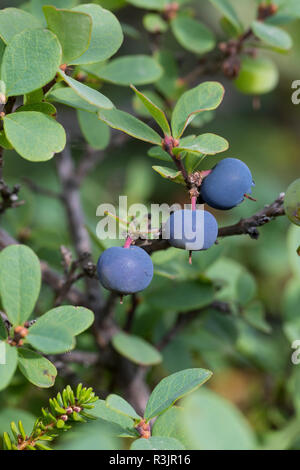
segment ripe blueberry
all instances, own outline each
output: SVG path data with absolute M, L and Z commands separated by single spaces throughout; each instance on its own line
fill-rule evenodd
M 153 275 L 153 264 L 149 255 L 141 248 L 134 246 L 128 248 L 118 247 L 111 247 L 104 251 L 100 257 L 97 264 L 97 271 L 101 284 L 107 289 L 122 295 L 132 294 L 144 290 L 151 282 Z
M 226 158 L 218 163 L 204 180 L 201 187 L 201 196 L 204 202 L 214 208 L 224 210 L 230 209 L 241 203 L 244 199 L 244 195 L 251 193 L 251 187 L 254 185 L 251 173 L 247 165 L 240 160 L 232 158 Z
M 206 250 L 214 244 L 217 238 L 218 232 L 218 226 L 215 218 L 210 212 L 199 210 L 180 210 L 171 214 L 163 229 L 163 238 L 168 239 L 170 244 L 174 247 L 191 251 L 195 251 Z

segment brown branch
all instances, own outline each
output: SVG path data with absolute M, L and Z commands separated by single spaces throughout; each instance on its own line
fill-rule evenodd
M 130 332 L 132 328 L 136 311 L 140 302 L 138 296 L 135 294 L 134 293 L 131 297 L 132 300 L 131 305 L 127 313 L 127 317 L 126 322 L 124 327 L 124 331 L 126 332 Z

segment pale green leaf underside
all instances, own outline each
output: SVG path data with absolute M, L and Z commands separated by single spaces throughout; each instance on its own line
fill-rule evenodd
M 119 413 L 125 416 L 127 416 L 135 420 L 139 420 L 141 419 L 139 415 L 138 415 L 130 404 L 120 396 L 114 394 L 110 394 L 106 399 L 106 406 L 114 411 Z
M 0 390 L 2 390 L 8 386 L 16 370 L 18 357 L 17 356 L 17 347 L 11 347 L 8 343 L 4 343 L 0 340 Z M 3 358 L 5 360 L 5 364 L 1 364 Z
M 174 438 L 170 437 L 163 437 L 153 436 L 148 439 L 141 438 L 133 442 L 130 449 L 133 450 L 184 450 L 185 448 L 181 442 Z
M 128 86 L 131 84 L 139 85 L 143 85 L 155 82 L 160 78 L 163 72 L 162 68 L 152 57 L 144 55 L 133 55 L 131 56 L 124 56 L 113 60 L 105 64 L 101 65 L 96 73 L 97 76 L 103 80 L 119 85 Z
M 74 64 L 88 64 L 103 61 L 115 54 L 120 47 L 123 41 L 123 34 L 121 26 L 114 14 L 109 11 L 102 8 L 98 5 L 92 4 L 86 4 L 73 8 L 73 10 L 85 13 L 90 15 L 92 19 L 92 32 L 89 46 L 86 52 L 77 59 L 71 62 Z
M 48 388 L 54 385 L 55 380 L 57 373 L 55 366 L 48 360 L 39 354 L 35 352 L 25 348 L 18 348 L 18 364 L 19 368 L 22 373 L 30 382 L 39 387 L 44 388 Z
M 138 90 L 133 86 L 130 88 L 132 88 L 136 95 L 141 101 L 156 121 L 166 135 L 170 135 L 171 134 L 171 130 L 167 119 L 163 110 L 161 109 L 156 105 L 145 95 Z
M 147 421 L 159 415 L 169 408 L 179 399 L 185 395 L 192 392 L 207 381 L 213 373 L 204 369 L 187 369 L 171 375 L 163 379 L 155 388 L 151 394 L 147 404 L 144 416 Z
M 11 323 L 16 326 L 21 325 L 27 320 L 32 312 L 38 297 L 40 291 L 41 279 L 41 272 L 39 260 L 33 251 L 29 247 L 22 245 L 11 245 L 3 250 L 0 255 L 0 291 L 3 307 Z
M 205 111 L 216 109 L 222 102 L 224 94 L 224 88 L 220 83 L 211 81 L 213 82 L 204 82 L 192 89 L 186 92 L 181 96 L 174 109 L 172 117 L 172 125 L 173 137 L 177 139 L 180 138 L 186 128 L 198 113 Z
M 50 322 L 39 322 L 44 318 L 42 317 L 30 328 L 29 333 L 26 339 L 34 348 L 46 354 L 54 354 L 63 353 L 69 351 L 73 349 L 75 345 L 75 341 L 70 331 L 66 328 L 59 325 L 54 321 Z
M 58 72 L 62 78 L 73 90 L 79 97 L 91 105 L 101 109 L 110 109 L 114 106 L 112 102 L 105 96 L 98 91 L 84 84 L 79 82 L 71 77 L 67 76 L 61 69 Z
M 275 26 L 266 24 L 257 20 L 252 23 L 252 27 L 254 34 L 266 44 L 278 50 L 286 51 L 290 49 L 293 44 L 292 40 L 289 34 L 285 31 Z
M 48 324 L 56 324 L 58 328 L 62 327 L 67 329 L 72 335 L 77 336 L 91 326 L 94 320 L 94 315 L 92 311 L 86 308 L 82 307 L 68 306 L 69 305 L 55 308 L 50 310 L 41 317 L 39 319 L 36 324 L 37 325 L 42 326 L 46 328 Z M 35 327 L 32 327 L 31 331 Z
M 53 102 L 57 102 L 71 107 L 77 109 L 89 112 L 96 113 L 100 109 L 96 106 L 91 104 L 79 96 L 72 88 L 68 87 L 59 87 L 61 88 L 56 88 L 50 91 L 46 96 L 47 100 Z
M 162 357 L 158 350 L 141 338 L 133 335 L 130 335 L 122 332 L 115 335 L 112 340 L 113 347 L 122 355 L 126 357 L 133 362 L 137 364 L 144 365 L 152 365 L 160 363 L 162 361 Z
M 157 145 L 161 145 L 162 138 L 151 128 L 143 122 L 139 120 L 130 114 L 120 110 L 114 109 L 109 110 L 101 110 L 98 114 L 99 118 L 111 127 L 122 131 L 137 139 L 152 143 Z
M 208 52 L 214 49 L 216 42 L 215 38 L 212 32 L 203 24 L 193 18 L 184 15 L 180 16 L 179 14 L 171 23 L 171 27 L 174 35 L 181 46 L 190 51 L 197 54 L 203 54 Z
M 47 21 L 48 27 L 58 38 L 62 47 L 62 63 L 67 64 L 81 56 L 88 48 L 90 43 L 92 28 L 92 18 L 87 14 L 82 12 L 67 10 L 59 10 L 52 6 L 44 6 L 43 10 Z
M 207 133 L 208 134 L 203 134 L 197 137 L 188 144 L 186 145 L 181 145 L 181 141 L 178 147 L 174 148 L 173 152 L 176 156 L 179 152 L 180 153 L 185 151 L 191 153 L 209 155 L 214 155 L 218 153 L 226 151 L 229 147 L 227 140 L 215 134 Z
M 168 179 L 176 183 L 183 184 L 185 184 L 184 179 L 181 172 L 176 170 L 172 168 L 159 166 L 152 166 L 153 170 L 155 171 L 161 176 L 166 179 Z
M 102 150 L 106 148 L 109 143 L 110 139 L 110 129 L 105 123 L 98 119 L 97 114 L 81 110 L 77 110 L 77 115 L 80 127 L 81 130 L 86 140 L 91 147 L 98 150 Z
M 109 408 L 106 404 L 105 400 L 98 400 L 95 405 L 92 411 L 92 414 L 97 417 L 106 421 L 113 423 L 119 427 L 119 435 L 123 435 L 129 437 L 137 437 L 137 432 L 134 427 L 134 422 L 131 418 L 113 410 Z
M 173 161 L 171 156 L 164 150 L 163 150 L 161 146 L 154 146 L 149 149 L 148 154 L 150 157 L 169 162 L 171 162 Z
M 46 161 L 52 158 L 54 154 L 63 150 L 66 143 L 66 135 L 63 127 L 53 118 L 43 113 L 34 111 L 25 111 L 7 115 L 4 119 L 4 128 L 6 136 L 9 141 L 18 153 L 24 158 L 28 160 L 37 162 L 42 161 Z
M 3 41 L 7 44 L 16 34 L 20 33 L 25 30 L 36 29 L 41 29 L 42 27 L 41 23 L 32 15 L 20 9 L 14 8 L 7 8 L 0 11 L 0 36 Z
M 44 86 L 54 78 L 61 61 L 62 52 L 61 47 L 57 38 L 53 33 L 47 30 L 37 30 L 24 31 L 14 36 L 7 46 L 4 53 L 3 57 L 1 73 L 1 78 L 6 84 L 7 96 L 12 96 L 26 94 Z

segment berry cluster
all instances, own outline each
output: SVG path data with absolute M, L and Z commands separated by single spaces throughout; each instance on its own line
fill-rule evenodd
M 130 236 L 123 247 L 112 247 L 105 250 L 98 260 L 97 269 L 100 282 L 105 288 L 122 296 L 139 292 L 147 288 L 153 278 L 153 266 L 151 258 L 141 247 L 131 246 Z M 240 159 L 226 158 L 218 163 L 205 177 L 201 185 L 201 201 L 214 209 L 227 210 L 239 205 L 249 194 L 254 184 L 250 170 Z M 196 197 L 192 197 L 192 210 L 183 209 L 172 213 L 162 230 L 163 238 L 168 240 L 171 246 L 189 251 L 191 260 L 191 252 L 207 250 L 216 242 L 218 234 L 218 225 L 214 216 L 209 211 L 196 209 Z

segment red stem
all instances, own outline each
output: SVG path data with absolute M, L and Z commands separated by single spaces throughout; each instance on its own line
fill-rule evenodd
M 131 245 L 133 241 L 131 237 L 129 236 L 128 236 L 125 242 L 124 247 L 125 248 L 130 248 Z

